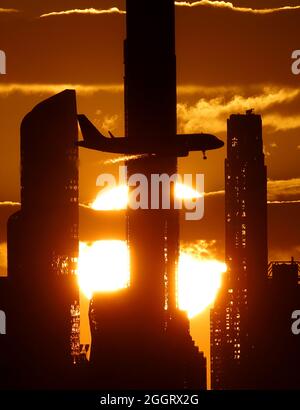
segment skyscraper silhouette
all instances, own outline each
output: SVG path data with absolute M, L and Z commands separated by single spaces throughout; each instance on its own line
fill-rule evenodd
M 257 369 L 257 383 L 259 388 L 268 389 L 279 389 L 283 390 L 300 388 L 300 359 L 299 355 L 300 343 L 299 335 L 293 333 L 292 328 L 292 324 L 296 321 L 292 317 L 293 312 L 299 311 L 300 289 L 300 262 L 292 260 L 290 261 L 276 261 L 269 264 L 267 285 L 262 304 L 263 308 L 260 314 L 263 318 L 264 325 L 261 330 L 260 343 L 258 346 L 258 351 L 257 364 L 259 364 L 259 369 Z
M 129 140 L 150 140 L 166 147 L 170 146 L 176 135 L 177 126 L 176 103 L 176 67 L 175 44 L 175 19 L 174 0 L 156 1 L 142 0 L 138 4 L 133 0 L 127 0 L 127 38 L 125 42 L 125 103 L 126 135 Z M 136 211 L 128 211 L 128 243 L 130 248 L 132 265 L 131 270 L 132 285 L 137 298 L 137 302 L 143 309 L 145 319 L 148 315 L 149 326 L 153 325 L 153 330 L 161 328 L 164 318 L 164 312 L 167 295 L 170 307 L 175 308 L 175 291 L 170 291 L 174 278 L 178 256 L 179 236 L 179 222 L 178 211 L 150 210 L 141 209 Z M 177 157 L 172 157 L 140 159 L 129 164 L 129 174 L 142 173 L 151 181 L 151 174 L 166 174 L 170 176 L 177 172 Z M 166 266 L 165 251 L 168 255 L 169 262 Z M 151 203 L 151 191 L 149 186 L 149 203 Z
M 176 274 L 179 249 L 179 217 L 177 209 L 164 210 L 160 204 L 160 209 L 148 209 L 128 210 L 127 217 L 128 244 L 130 252 L 130 287 L 111 296 L 105 295 L 94 295 L 90 310 L 92 341 L 91 364 L 94 374 L 93 379 L 98 381 L 97 387 L 132 388 L 174 388 L 206 388 L 205 359 L 193 342 L 189 332 L 189 323 L 185 313 L 179 311 L 176 300 Z M 126 136 L 130 141 L 149 140 L 160 145 L 170 146 L 176 135 L 176 68 L 175 45 L 175 15 L 174 0 L 127 0 L 127 38 L 124 45 L 125 67 L 125 112 Z M 153 157 L 143 158 L 128 162 L 128 175 L 143 174 L 150 182 L 152 174 L 165 174 L 170 176 L 177 172 L 177 158 L 167 156 L 163 158 Z M 149 205 L 151 202 L 151 190 L 149 185 Z
M 256 371 L 253 367 L 258 347 L 261 342 L 262 316 L 261 311 L 267 276 L 267 176 L 264 161 L 261 117 L 250 110 L 244 115 L 232 115 L 228 121 L 227 156 L 225 163 L 225 242 L 226 263 L 228 268 L 222 288 L 211 314 L 211 355 L 212 389 L 224 389 L 247 388 L 255 387 L 256 381 Z
M 79 298 L 75 272 L 78 254 L 78 162 L 76 100 L 75 91 L 67 90 L 37 105 L 24 119 L 21 126 L 21 210 L 10 217 L 8 224 L 8 276 L 10 300 L 8 309 L 9 327 L 8 339 L 10 344 L 9 353 L 10 367 L 7 376 L 9 385 L 15 388 L 48 388 L 71 387 L 71 372 L 73 363 L 79 348 L 79 339 L 74 335 L 71 343 L 72 318 L 70 311 L 72 305 L 78 303 Z

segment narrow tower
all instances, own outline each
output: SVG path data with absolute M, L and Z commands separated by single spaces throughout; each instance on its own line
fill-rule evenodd
M 225 277 L 223 288 L 212 311 L 211 324 L 211 331 L 212 389 L 223 389 L 248 388 L 254 383 L 255 375 L 251 373 L 251 362 L 254 356 L 259 337 L 260 321 L 260 310 L 264 292 L 268 266 L 267 255 L 267 173 L 264 161 L 261 117 L 250 110 L 244 115 L 232 115 L 228 121 L 227 156 L 225 163 L 225 251 L 228 270 Z
M 127 0 L 127 38 L 125 42 L 125 103 L 126 135 L 129 140 L 149 140 L 154 141 L 159 145 L 172 146 L 172 140 L 176 135 L 177 118 L 176 113 L 176 68 L 175 45 L 175 8 L 173 0 L 158 1 L 142 0 L 138 2 L 131 0 Z M 128 242 L 131 255 L 131 277 L 132 289 L 143 312 L 143 320 L 147 320 L 149 328 L 153 325 L 152 331 L 161 331 L 165 317 L 165 308 L 167 304 L 173 309 L 176 305 L 172 284 L 175 280 L 175 272 L 178 258 L 179 224 L 179 218 L 178 211 L 164 210 L 140 209 L 142 210 L 128 210 Z M 177 172 L 177 157 L 166 157 L 164 158 L 149 158 L 132 161 L 128 164 L 129 175 L 141 172 L 151 182 L 151 174 L 164 174 L 171 176 Z M 151 204 L 151 191 L 149 186 L 149 204 Z

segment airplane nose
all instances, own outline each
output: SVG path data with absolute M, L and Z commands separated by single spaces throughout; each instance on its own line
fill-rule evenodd
M 225 145 L 223 141 L 217 138 L 216 139 L 216 144 L 218 148 L 221 148 Z

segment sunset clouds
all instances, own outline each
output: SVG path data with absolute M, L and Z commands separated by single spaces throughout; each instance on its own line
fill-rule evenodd
M 15 93 L 19 93 L 27 95 L 38 94 L 53 94 L 58 93 L 66 89 L 75 89 L 79 95 L 92 95 L 99 92 L 108 93 L 118 93 L 123 92 L 123 88 L 124 88 L 122 84 L 90 84 L 92 85 L 84 84 L 38 84 L 8 83 L 0 83 L 0 95 L 9 95 Z
M 179 7 L 185 7 L 192 8 L 203 7 L 220 8 L 228 10 L 235 12 L 252 14 L 259 15 L 265 15 L 269 14 L 296 10 L 300 9 L 300 5 L 298 6 L 286 6 L 271 8 L 259 8 L 259 9 L 248 7 L 239 7 L 230 2 L 224 1 L 203 0 L 199 1 L 190 2 L 186 1 L 176 1 L 175 5 Z M 42 14 L 40 17 L 42 18 L 56 16 L 61 16 L 77 14 L 91 15 L 106 14 L 126 14 L 126 10 L 122 10 L 117 7 L 110 7 L 112 8 L 104 9 L 89 8 L 81 9 L 80 8 L 58 11 L 54 11 L 47 13 Z
M 300 128 L 300 112 L 287 113 L 285 108 L 292 104 L 300 104 L 300 89 L 274 86 L 260 86 L 248 90 L 238 86 L 228 87 L 222 87 L 188 86 L 178 86 L 178 127 L 180 132 L 189 133 L 204 131 L 222 132 L 226 131 L 226 121 L 232 113 L 243 113 L 247 110 L 252 108 L 258 113 L 262 114 L 264 127 L 268 127 L 275 132 Z M 99 93 L 112 94 L 122 94 L 124 91 L 124 84 L 36 84 L 6 83 L 0 85 L 0 95 L 9 95 L 19 93 L 26 95 L 40 94 L 41 93 L 46 95 L 60 92 L 66 89 L 76 89 L 78 96 L 91 96 Z M 195 103 L 186 102 L 191 95 L 194 99 L 198 97 Z M 114 113 L 110 117 L 118 118 L 121 113 Z
M 272 180 L 268 181 L 268 199 L 271 201 L 279 201 L 285 198 L 288 200 L 295 201 L 295 200 L 300 202 L 300 178 L 294 178 L 287 180 Z
M 247 110 L 252 108 L 259 113 L 263 115 L 263 123 L 277 131 L 292 129 L 300 127 L 300 114 L 299 112 L 292 115 L 278 112 L 281 106 L 300 100 L 300 90 L 292 88 L 279 88 L 275 86 L 271 87 L 263 87 L 252 95 L 241 94 L 244 90 L 240 89 L 240 94 L 233 94 L 229 87 L 223 95 L 217 92 L 215 96 L 207 96 L 198 100 L 195 104 L 181 103 L 178 104 L 178 120 L 180 131 L 188 133 L 213 130 L 216 132 L 221 132 L 226 130 L 226 121 L 232 113 L 243 113 Z
M 19 12 L 19 10 L 10 8 L 8 9 L 4 8 L 0 8 L 0 13 L 4 13 L 2 14 L 7 13 L 5 14 L 11 13 L 15 13 Z
M 296 203 L 300 203 L 300 178 L 293 178 L 285 180 L 268 180 L 267 184 L 268 194 L 268 202 L 271 204 L 281 204 Z M 205 193 L 206 198 L 213 197 L 226 194 L 224 190 L 214 191 Z
M 126 14 L 126 12 L 116 7 L 112 7 L 108 9 L 97 9 L 93 8 L 81 9 L 74 9 L 62 11 L 56 11 L 48 13 L 42 14 L 40 17 L 42 18 L 54 16 L 70 15 L 75 14 L 97 15 L 114 14 Z
M 295 10 L 300 9 L 300 5 L 298 6 L 287 6 L 272 8 L 266 8 L 258 9 L 247 7 L 242 7 L 234 6 L 233 3 L 224 1 L 202 0 L 200 1 L 191 2 L 185 1 L 179 1 L 175 2 L 176 6 L 187 7 L 198 7 L 203 6 L 207 7 L 222 8 L 227 9 L 238 12 L 256 14 L 269 14 L 284 11 Z

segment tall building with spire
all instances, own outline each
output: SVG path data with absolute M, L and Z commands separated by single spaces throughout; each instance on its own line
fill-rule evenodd
M 224 279 L 223 286 L 211 314 L 211 355 L 212 389 L 224 389 L 247 388 L 255 385 L 256 374 L 251 365 L 256 355 L 262 326 L 262 304 L 267 276 L 268 263 L 267 242 L 267 171 L 264 161 L 261 117 L 250 110 L 244 115 L 231 115 L 227 125 L 227 157 L 225 161 L 225 247 L 227 270 Z

